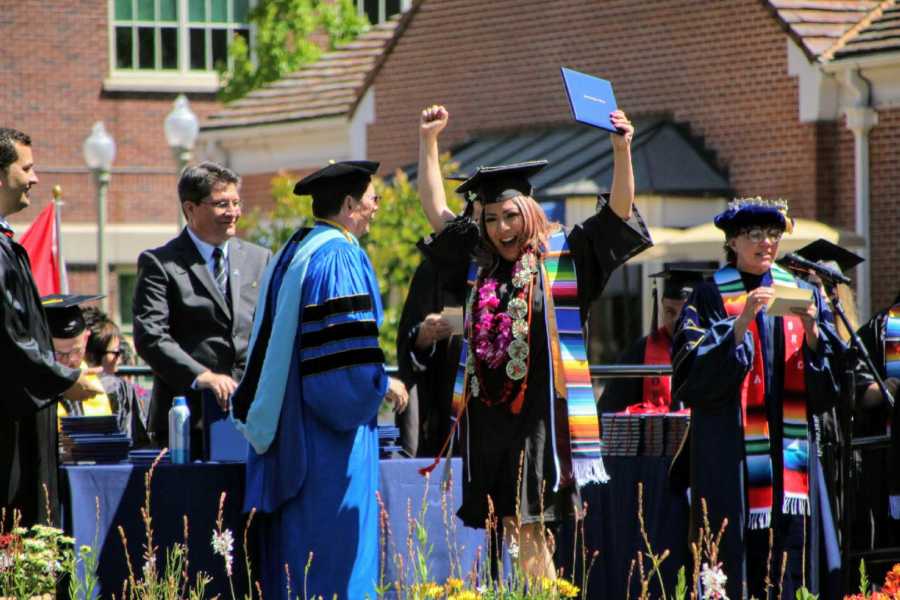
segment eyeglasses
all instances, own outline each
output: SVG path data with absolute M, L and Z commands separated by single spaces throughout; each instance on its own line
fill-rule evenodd
M 68 351 L 54 351 L 54 354 L 58 362 L 66 361 L 70 356 L 76 356 L 80 353 L 84 352 L 85 348 L 80 346 L 77 346 Z
M 120 350 L 108 350 L 103 354 L 106 355 L 112 355 L 114 359 L 120 357 L 123 353 L 123 351 L 119 349 Z
M 228 209 L 241 210 L 244 203 L 240 200 L 228 201 L 230 200 L 220 200 L 218 201 L 201 201 L 201 203 L 211 206 L 215 209 L 221 211 L 227 211 Z
M 754 243 L 760 243 L 767 238 L 774 243 L 778 243 L 782 239 L 784 232 L 782 229 L 776 228 L 768 228 L 754 227 L 743 231 L 742 234 L 747 236 L 750 241 Z

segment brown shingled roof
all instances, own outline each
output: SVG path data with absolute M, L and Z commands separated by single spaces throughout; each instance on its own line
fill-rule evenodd
M 788 34 L 796 41 L 811 61 L 825 62 L 848 55 L 846 49 L 852 46 L 863 52 L 876 52 L 900 47 L 900 43 L 896 39 L 900 26 L 896 22 L 897 17 L 885 19 L 894 9 L 895 0 L 763 0 L 783 25 Z M 880 22 L 880 29 L 874 26 Z
M 371 70 L 396 31 L 399 20 L 399 16 L 373 27 L 355 40 L 323 54 L 316 62 L 250 93 L 244 97 L 225 106 L 222 110 L 207 117 L 202 125 L 202 129 L 209 130 L 269 124 L 343 115 L 348 114 L 355 105 Z
M 836 60 L 883 52 L 900 50 L 900 7 L 894 5 L 889 7 L 885 7 L 881 13 L 842 46 L 834 51 L 834 59 Z

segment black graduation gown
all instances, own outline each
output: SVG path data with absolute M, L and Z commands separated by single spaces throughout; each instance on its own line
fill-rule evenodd
M 630 378 L 619 378 L 609 379 L 605 385 L 599 400 L 599 413 L 619 412 L 625 410 L 627 406 L 639 403 L 643 400 L 643 378 L 637 377 Z M 632 345 L 616 359 L 618 364 L 634 365 L 644 365 L 646 344 L 648 336 L 644 336 Z
M 2 320 L 0 347 L 0 364 L 3 370 L 3 392 L 0 397 L 0 506 L 15 507 L 21 511 L 23 525 L 47 521 L 43 485 L 47 487 L 52 522 L 58 525 L 58 476 L 57 401 L 59 396 L 77 380 L 81 370 L 67 368 L 56 362 L 46 318 L 32 275 L 27 253 L 21 245 L 0 234 L 0 308 Z
M 865 548 L 895 545 L 900 541 L 900 527 L 889 518 L 887 495 L 900 495 L 900 403 L 896 402 L 893 411 L 885 402 L 868 409 L 863 407 L 862 398 L 868 388 L 875 380 L 860 359 L 856 371 L 856 404 L 854 414 L 853 437 L 885 435 L 888 419 L 894 424 L 890 449 L 886 452 L 879 450 L 860 452 L 857 457 L 859 473 L 858 484 L 860 488 L 856 498 L 856 514 L 859 518 L 854 529 L 856 541 Z M 885 309 L 874 316 L 858 330 L 858 334 L 880 376 L 885 379 L 884 333 L 889 309 Z M 900 302 L 900 295 L 894 303 Z
M 521 522 L 554 522 L 570 515 L 579 496 L 573 484 L 564 484 L 554 491 L 557 475 L 550 426 L 549 378 L 547 340 L 541 282 L 539 277 L 533 291 L 530 364 L 523 408 L 517 416 L 504 405 L 489 406 L 482 401 L 470 400 L 463 422 L 464 434 L 461 438 L 463 458 L 463 503 L 457 514 L 468 527 L 483 527 L 487 513 L 487 496 L 491 496 L 497 517 L 515 516 L 518 507 Z M 623 221 L 601 200 L 597 213 L 567 232 L 567 240 L 574 259 L 578 280 L 579 304 L 582 318 L 586 319 L 591 301 L 597 298 L 614 270 L 651 244 L 649 235 L 637 210 L 629 221 Z M 467 278 L 469 265 L 478 240 L 477 226 L 470 220 L 462 217 L 451 223 L 426 246 L 441 270 L 446 285 L 458 295 L 468 294 Z M 507 300 L 502 288 L 510 284 L 512 264 L 500 262 L 492 273 L 498 280 L 502 311 Z M 564 399 L 559 399 L 553 408 L 557 427 L 565 427 L 566 408 Z M 485 374 L 487 394 L 501 386 L 503 375 L 489 373 Z M 520 460 L 522 476 L 519 482 Z
M 733 332 L 735 318 L 727 316 L 718 288 L 713 281 L 706 281 L 696 287 L 681 313 L 673 346 L 673 403 L 682 402 L 692 410 L 689 440 L 680 451 L 689 450 L 691 498 L 691 539 L 695 539 L 702 517 L 700 499 L 707 500 L 710 526 L 716 531 L 724 518 L 729 519 L 719 552 L 728 579 L 727 588 L 729 598 L 743 598 L 746 572 L 751 573 L 749 584 L 751 588 L 760 583 L 760 566 L 765 564 L 767 548 L 748 551 L 752 535 L 747 528 L 748 512 L 745 484 L 747 476 L 744 458 L 744 432 L 741 413 L 740 386 L 752 361 L 753 348 L 749 333 L 742 344 L 737 344 Z M 771 447 L 780 450 L 782 437 L 781 397 L 783 384 L 784 346 L 782 318 L 757 315 L 757 324 L 765 326 L 764 364 Z M 820 339 L 815 355 L 804 345 L 805 371 L 809 416 L 827 410 L 837 401 L 838 388 L 830 368 L 831 352 L 824 329 L 832 326 L 825 321 L 819 291 L 803 281 L 798 283 L 802 287 L 813 289 L 819 312 Z M 780 556 L 780 548 L 795 541 L 797 532 L 791 516 L 782 514 L 782 455 L 780 451 L 772 451 L 773 495 L 772 525 L 776 532 L 774 556 Z M 808 461 L 810 512 L 811 516 L 806 548 L 811 556 L 819 556 L 823 527 L 819 507 L 818 462 L 811 418 Z M 807 586 L 818 593 L 818 561 L 807 560 Z M 760 277 L 741 273 L 747 290 L 760 286 Z M 792 584 L 786 577 L 785 597 L 793 597 Z M 776 562 L 771 573 L 780 573 L 780 562 Z
M 399 323 L 397 338 L 397 355 L 399 376 L 410 392 L 410 400 L 408 408 L 396 418 L 403 447 L 410 455 L 422 457 L 435 457 L 450 431 L 451 423 L 451 401 L 461 343 L 461 336 L 452 336 L 424 350 L 417 350 L 414 345 L 421 323 L 428 314 L 441 312 L 445 306 L 463 306 L 465 298 L 451 292 L 442 285 L 440 274 L 433 261 L 426 253 L 412 278 Z

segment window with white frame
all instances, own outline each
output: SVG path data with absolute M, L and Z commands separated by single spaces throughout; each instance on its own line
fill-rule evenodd
M 199 75 L 214 75 L 217 65 L 227 63 L 229 42 L 238 34 L 249 42 L 250 30 L 248 16 L 252 0 L 111 0 L 111 59 L 113 76 L 170 75 L 182 76 Z
M 357 8 L 360 14 L 365 14 L 371 24 L 375 24 L 382 23 L 396 14 L 409 9 L 412 0 L 356 0 Z

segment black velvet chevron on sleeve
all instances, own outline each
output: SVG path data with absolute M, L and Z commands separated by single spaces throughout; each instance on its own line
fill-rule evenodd
M 379 333 L 375 321 L 371 320 L 364 321 L 351 321 L 328 326 L 317 331 L 309 332 L 304 332 L 301 337 L 301 346 L 306 349 L 321 346 L 330 342 L 338 341 L 342 341 L 355 338 L 368 337 L 377 338 Z
M 333 298 L 321 304 L 305 306 L 302 314 L 304 323 L 310 323 L 324 320 L 329 317 L 341 314 L 364 311 L 373 309 L 372 298 L 367 294 L 357 294 L 355 295 Z
M 370 348 L 361 348 L 348 350 L 302 361 L 301 366 L 301 376 L 307 376 L 344 368 L 369 364 L 383 364 L 385 359 L 382 349 L 376 347 Z

